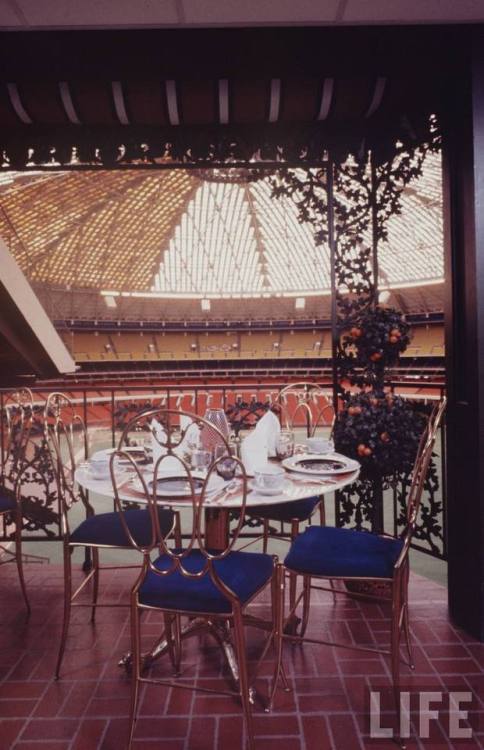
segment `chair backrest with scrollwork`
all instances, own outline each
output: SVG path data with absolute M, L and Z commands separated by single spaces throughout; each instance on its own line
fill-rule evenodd
M 58 392 L 49 394 L 44 409 L 44 437 L 56 483 L 59 501 L 59 509 L 62 521 L 61 528 L 63 534 L 69 534 L 68 512 L 74 503 L 81 501 L 88 516 L 94 511 L 88 501 L 86 491 L 75 482 L 75 471 L 78 465 L 88 458 L 88 442 L 87 433 L 83 419 L 77 412 L 74 402 L 65 394 Z
M 416 461 L 423 451 L 428 441 L 432 439 L 435 441 L 438 431 L 443 419 L 447 403 L 447 399 L 444 395 L 442 399 L 435 403 L 430 413 L 426 419 L 426 423 L 421 435 L 417 452 Z
M 307 437 L 314 436 L 318 428 L 329 428 L 331 436 L 333 430 L 335 414 L 329 391 L 319 384 L 308 382 L 298 382 L 286 386 L 280 391 L 278 399 L 281 411 L 281 421 L 283 428 L 292 430 L 298 427 L 305 429 Z
M 111 456 L 110 465 L 115 505 L 126 533 L 133 547 L 144 556 L 140 582 L 148 569 L 160 577 L 160 586 L 172 575 L 178 573 L 187 579 L 200 580 L 208 576 L 225 597 L 231 602 L 236 600 L 234 593 L 219 580 L 214 564 L 228 555 L 234 548 L 244 523 L 247 492 L 247 476 L 240 460 L 230 455 L 230 448 L 224 435 L 212 424 L 203 418 L 191 413 L 160 409 L 138 416 L 127 425 L 116 450 Z M 224 495 L 223 482 L 216 471 L 229 460 L 236 475 L 234 482 L 239 500 L 237 520 L 222 548 L 211 547 L 212 541 L 207 535 L 207 516 L 221 511 L 216 499 Z M 207 430 L 209 434 L 213 433 L 225 448 L 225 454 L 213 461 L 206 474 L 191 468 L 189 456 L 184 448 L 188 430 Z M 125 486 L 127 469 L 132 475 L 130 486 L 140 502 L 147 506 L 151 521 L 151 539 L 143 546 L 137 543 L 130 533 L 125 517 L 125 507 L 126 495 L 122 492 Z M 183 540 L 181 548 L 173 536 L 163 537 L 159 524 L 157 506 L 171 492 L 176 492 L 178 498 L 177 507 L 183 507 L 181 518 Z M 156 437 L 161 453 L 148 468 L 137 460 L 126 449 L 130 433 L 139 431 L 140 420 Z M 151 554 L 156 548 L 164 557 L 165 563 L 162 567 L 153 565 Z M 193 554 L 197 555 L 198 561 L 195 570 L 193 564 Z M 153 431 L 153 422 L 162 427 Z
M 5 491 L 10 491 L 15 494 L 17 486 L 21 479 L 26 464 L 29 460 L 29 442 L 32 436 L 34 424 L 33 419 L 34 413 L 32 392 L 25 387 L 6 394 L 3 401 L 2 426 L 2 439 L 1 443 L 2 453 L 1 459 L 2 475 L 2 485 Z
M 406 527 L 403 534 L 404 547 L 399 559 L 399 567 L 408 553 L 417 524 L 423 492 L 432 461 L 434 447 L 438 431 L 442 421 L 446 406 L 446 397 L 436 404 L 431 413 L 421 439 L 412 473 L 412 478 L 407 498 L 406 511 Z
M 270 399 L 263 401 L 259 400 L 257 395 L 253 394 L 250 398 L 246 398 L 241 395 L 237 395 L 233 404 L 230 404 L 226 409 L 226 416 L 230 426 L 237 437 L 242 432 L 249 431 L 255 427 L 257 422 L 270 410 L 275 408 Z

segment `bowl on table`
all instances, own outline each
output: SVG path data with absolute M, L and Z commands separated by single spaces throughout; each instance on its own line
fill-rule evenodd
M 328 439 L 317 437 L 309 437 L 307 440 L 307 449 L 309 453 L 323 455 L 330 452 L 334 451 L 334 445 L 333 441 Z
M 254 487 L 263 490 L 275 491 L 282 488 L 284 486 L 285 476 L 285 471 L 281 467 L 269 465 L 259 467 L 254 470 Z
M 92 457 L 89 462 L 89 468 L 92 475 L 94 479 L 104 480 L 110 478 L 110 465 L 109 461 L 107 457 Z

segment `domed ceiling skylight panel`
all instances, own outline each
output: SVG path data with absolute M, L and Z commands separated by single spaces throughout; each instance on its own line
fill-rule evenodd
M 444 277 L 444 253 L 441 158 L 440 154 L 430 154 L 426 157 L 422 176 L 411 183 L 402 195 L 402 213 L 391 216 L 387 224 L 388 234 L 388 242 L 380 243 L 378 259 L 382 277 L 390 284 L 400 284 L 434 282 L 442 281 Z
M 11 250 L 29 278 L 55 285 L 126 290 L 146 290 L 150 288 L 158 259 L 160 245 L 169 237 L 197 184 L 189 172 L 163 172 L 148 175 L 135 172 L 102 171 L 94 175 L 88 172 L 66 173 L 49 173 L 48 177 L 27 184 L 22 181 L 1 193 L 0 235 L 9 236 L 9 225 L 15 227 L 16 246 Z
M 315 245 L 312 227 L 307 223 L 301 224 L 298 219 L 298 211 L 294 201 L 283 197 L 275 199 L 271 197 L 271 187 L 267 181 L 260 181 L 253 184 L 249 188 L 253 197 L 256 215 L 260 228 L 270 287 L 275 293 L 306 292 L 319 292 L 330 289 L 330 264 L 328 247 Z
M 263 289 L 258 260 L 257 245 L 250 207 L 246 201 L 244 188 L 236 184 L 203 182 L 182 216 L 161 262 L 154 284 L 154 289 L 163 293 L 205 295 L 240 294 Z

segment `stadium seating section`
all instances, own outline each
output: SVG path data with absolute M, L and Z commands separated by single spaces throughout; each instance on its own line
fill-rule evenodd
M 226 332 L 145 333 L 62 332 L 62 337 L 77 362 L 127 361 L 170 361 L 177 362 L 187 360 L 212 361 L 227 360 L 296 359 L 331 359 L 331 334 L 329 330 L 312 331 Z M 415 326 L 412 341 L 404 355 L 404 359 L 438 357 L 444 356 L 444 331 L 441 325 Z

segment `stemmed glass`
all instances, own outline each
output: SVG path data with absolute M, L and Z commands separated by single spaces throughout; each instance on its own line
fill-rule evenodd
M 226 480 L 233 479 L 236 473 L 237 463 L 232 457 L 231 453 L 227 449 L 225 445 L 219 443 L 214 447 L 213 456 L 214 461 L 220 460 L 216 467 L 217 474 Z

